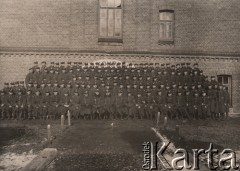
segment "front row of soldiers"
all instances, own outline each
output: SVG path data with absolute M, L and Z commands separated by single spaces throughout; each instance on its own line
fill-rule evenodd
M 98 88 L 91 90 L 80 91 L 80 89 L 74 89 L 72 93 L 68 90 L 59 92 L 60 88 L 49 91 L 44 91 L 29 89 L 24 90 L 20 89 L 14 92 L 11 88 L 7 91 L 0 91 L 0 110 L 2 119 L 17 119 L 46 118 L 50 117 L 58 118 L 62 115 L 66 115 L 69 110 L 73 118 L 87 118 L 92 119 L 97 118 L 101 119 L 108 118 L 112 119 L 137 118 L 141 119 L 145 118 L 150 119 L 155 119 L 160 112 L 160 116 L 167 116 L 172 119 L 190 119 L 223 118 L 228 116 L 230 99 L 229 94 L 225 87 L 221 85 L 209 85 L 207 90 L 201 88 L 197 89 L 186 85 L 182 87 L 172 87 L 162 84 L 161 87 L 154 89 L 143 89 L 135 91 L 134 90 L 130 91 L 125 88 L 114 91 L 110 89 L 105 89 L 102 91 Z

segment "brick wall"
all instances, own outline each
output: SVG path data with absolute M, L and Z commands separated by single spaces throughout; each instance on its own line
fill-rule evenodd
M 227 1 L 225 0 L 161 0 L 123 0 L 123 44 L 115 46 L 98 44 L 98 0 L 57 0 L 59 1 L 46 0 L 42 1 L 38 0 L 27 0 L 23 1 L 15 0 L 1 0 L 0 5 L 0 48 L 15 48 L 56 49 L 118 51 L 153 51 L 160 52 L 164 51 L 175 52 L 196 52 L 240 52 L 240 28 L 240 9 L 239 11 L 240 1 L 236 0 Z M 174 46 L 166 46 L 158 45 L 158 28 L 159 23 L 158 18 L 158 12 L 162 9 L 173 9 L 175 12 L 175 42 Z

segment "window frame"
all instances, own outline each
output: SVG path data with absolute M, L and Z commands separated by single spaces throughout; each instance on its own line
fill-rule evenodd
M 165 10 L 159 10 L 158 17 L 159 26 L 158 27 L 158 34 L 159 44 L 174 44 L 175 34 L 175 11 L 173 10 L 167 9 L 163 9 Z M 165 23 L 164 24 L 166 27 L 166 23 L 171 23 L 172 27 L 171 30 L 172 38 L 164 38 L 160 36 L 160 27 L 161 23 Z M 166 13 L 171 13 L 173 15 L 173 19 L 171 20 L 160 20 L 160 14 L 165 12 Z
M 230 87 L 230 91 L 228 88 L 228 91 L 230 95 L 230 106 L 232 109 L 233 105 L 233 101 L 232 100 L 233 96 L 232 91 L 233 93 L 232 77 L 232 75 L 224 74 L 219 74 L 221 75 L 217 75 L 217 80 L 219 84 L 218 78 L 219 79 L 220 76 L 222 79 L 222 80 L 221 84 L 224 85 L 229 85 Z M 223 82 L 225 76 L 226 77 L 227 77 L 229 82 L 230 79 L 230 83 L 228 82 L 228 84 L 224 84 L 224 80 Z
M 123 43 L 123 0 L 121 0 L 121 6 L 120 8 L 116 7 L 101 7 L 100 1 L 102 0 L 99 0 L 98 3 L 98 42 L 116 43 Z M 121 11 L 121 25 L 120 36 L 101 36 L 100 31 L 100 13 L 101 9 L 106 9 L 107 11 L 107 18 L 108 18 L 108 11 L 109 9 L 113 9 L 114 13 L 114 24 L 115 22 L 115 11 L 116 9 L 120 9 Z M 115 24 L 112 26 L 114 27 L 113 31 L 115 31 Z M 107 25 L 107 34 L 108 32 L 108 24 Z M 108 19 L 107 19 L 107 23 L 108 23 Z

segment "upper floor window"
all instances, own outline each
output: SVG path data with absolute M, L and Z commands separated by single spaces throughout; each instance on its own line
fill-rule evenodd
M 100 8 L 99 13 L 99 37 L 100 41 L 103 40 L 109 41 L 119 39 L 123 38 L 122 37 L 122 0 L 100 0 L 99 7 Z
M 160 43 L 169 42 L 169 43 L 173 43 L 174 39 L 174 11 L 170 10 L 163 10 L 159 11 L 159 39 Z

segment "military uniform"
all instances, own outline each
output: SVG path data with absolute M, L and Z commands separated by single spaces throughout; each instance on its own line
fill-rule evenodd
M 81 100 L 81 96 L 80 98 L 79 93 L 76 89 L 73 95 L 72 95 L 70 100 L 71 104 L 70 110 L 72 114 L 72 116 L 76 119 L 80 117 L 81 103 L 82 103 Z

